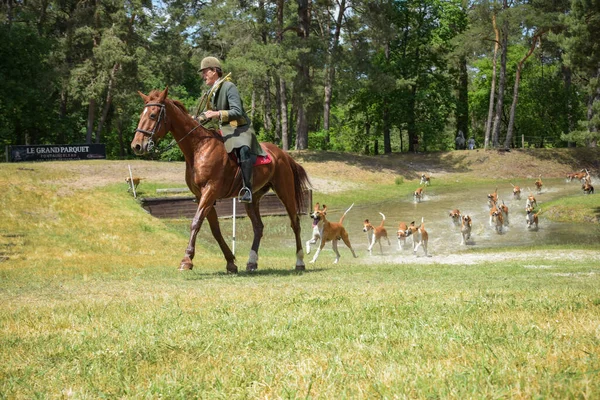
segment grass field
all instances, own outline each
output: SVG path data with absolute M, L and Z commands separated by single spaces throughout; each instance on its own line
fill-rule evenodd
M 267 217 L 258 273 L 226 275 L 224 262 L 205 225 L 200 232 L 194 270 L 185 274 L 176 271 L 187 241 L 188 222 L 156 220 L 144 212 L 132 198 L 117 171 L 126 171 L 130 162 L 96 161 L 82 163 L 0 164 L 0 398 L 14 399 L 49 398 L 223 398 L 358 398 L 600 398 L 600 269 L 597 248 L 581 249 L 549 247 L 502 249 L 506 252 L 533 251 L 540 256 L 526 262 L 505 258 L 498 252 L 483 252 L 484 261 L 476 264 L 391 264 L 363 256 L 353 260 L 343 247 L 341 264 L 331 265 L 332 255 L 324 253 L 316 265 L 308 264 L 306 273 L 295 273 L 291 231 L 285 218 Z M 323 169 L 362 171 L 345 175 L 337 190 L 322 195 L 331 205 L 346 205 L 351 197 L 365 203 L 370 197 L 364 193 L 377 186 L 381 198 L 410 189 L 401 183 L 417 179 L 409 171 L 351 164 L 307 154 L 299 157 L 315 181 L 332 179 Z M 180 164 L 173 169 L 175 180 L 164 174 L 169 165 L 135 161 L 136 170 L 155 171 L 144 184 L 176 186 L 182 180 Z M 459 173 L 463 181 L 493 178 L 468 167 L 439 169 L 437 179 L 450 186 Z M 250 241 L 248 220 L 238 221 L 239 266 L 242 271 Z M 594 215 L 600 207 L 600 196 L 585 197 L 587 215 Z M 563 218 L 576 203 L 556 201 L 556 215 Z M 566 166 L 554 162 L 555 176 Z M 523 168 L 523 177 L 538 175 Z

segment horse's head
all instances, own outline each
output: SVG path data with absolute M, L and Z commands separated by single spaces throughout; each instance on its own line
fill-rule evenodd
M 163 91 L 153 91 L 148 95 L 138 92 L 144 101 L 144 108 L 141 114 L 134 138 L 131 143 L 131 148 L 136 155 L 142 155 L 151 151 L 154 147 L 168 132 L 166 124 L 166 109 L 165 102 L 168 92 L 168 87 Z

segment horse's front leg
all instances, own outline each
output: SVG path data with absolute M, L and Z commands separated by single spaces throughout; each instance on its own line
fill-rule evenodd
M 238 268 L 235 262 L 235 257 L 230 248 L 227 244 L 223 237 L 221 232 L 220 227 L 218 220 L 218 216 L 214 207 L 212 207 L 208 213 L 207 218 L 213 236 L 218 243 L 223 254 L 227 262 L 226 269 L 228 273 L 238 273 Z
M 193 263 L 192 261 L 195 255 L 195 248 L 197 235 L 201 227 L 204 220 L 213 208 L 214 200 L 216 200 L 209 195 L 210 199 L 205 196 L 201 196 L 198 202 L 198 208 L 192 220 L 188 245 L 186 249 L 184 257 L 180 263 L 179 270 L 189 270 L 193 269 Z

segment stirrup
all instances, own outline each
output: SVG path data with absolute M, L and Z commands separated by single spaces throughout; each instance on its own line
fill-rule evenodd
M 247 203 L 251 203 L 252 201 L 252 192 L 249 188 L 244 186 L 240 191 L 238 194 L 238 202 Z

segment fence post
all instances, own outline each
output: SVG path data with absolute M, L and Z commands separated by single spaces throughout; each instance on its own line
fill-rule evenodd
M 130 165 L 128 165 L 129 169 L 130 179 L 130 184 L 133 192 L 134 198 L 137 198 L 135 187 L 133 180 L 132 171 Z

